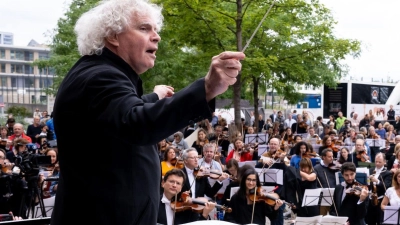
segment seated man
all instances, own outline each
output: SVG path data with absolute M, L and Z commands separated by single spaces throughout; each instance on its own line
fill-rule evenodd
M 157 223 L 167 225 L 187 223 L 196 221 L 201 220 L 205 220 L 209 219 L 209 214 L 215 207 L 215 203 L 205 202 L 205 204 L 201 214 L 197 213 L 190 209 L 191 201 L 190 197 L 186 202 L 179 202 L 182 207 L 188 207 L 188 210 L 184 210 L 174 209 L 179 205 L 172 199 L 178 199 L 178 194 L 182 189 L 186 176 L 182 170 L 178 169 L 172 169 L 166 173 L 162 181 L 163 193 L 159 207 Z
M 356 169 L 354 163 L 350 162 L 345 162 L 341 168 L 341 172 L 343 176 L 344 180 L 341 184 L 336 185 L 333 196 L 334 202 L 331 207 L 330 211 L 330 215 L 337 216 L 348 217 L 348 224 L 355 225 L 364 225 L 366 224 L 364 220 L 366 216 L 369 203 L 368 192 L 368 188 L 359 186 L 355 183 Z M 354 191 L 352 190 L 357 190 L 359 193 L 359 195 L 355 194 L 346 194 Z

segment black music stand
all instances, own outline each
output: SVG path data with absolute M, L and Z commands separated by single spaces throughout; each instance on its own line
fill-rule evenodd
M 371 162 L 374 162 L 375 158 L 375 157 L 379 152 L 380 154 L 380 149 L 385 146 L 385 140 L 381 139 L 366 139 L 365 141 L 368 145 L 371 150 Z M 383 144 L 382 142 L 383 140 Z
M 382 224 L 395 224 L 400 225 L 400 221 L 399 212 L 400 208 L 397 206 L 386 206 L 384 210 L 384 218 Z

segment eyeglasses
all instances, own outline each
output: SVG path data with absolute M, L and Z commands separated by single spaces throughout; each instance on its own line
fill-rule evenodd
M 247 178 L 246 181 L 251 183 L 252 182 L 256 182 L 258 180 L 255 179 Z
M 197 161 L 198 157 L 188 157 L 186 158 L 195 160 L 196 159 Z
M 180 182 L 172 180 L 167 180 L 167 182 L 171 184 L 175 184 L 179 186 L 182 185 Z

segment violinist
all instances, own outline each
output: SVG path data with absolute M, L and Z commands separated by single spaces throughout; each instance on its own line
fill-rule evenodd
M 399 207 L 400 205 L 400 198 L 398 193 L 400 193 L 400 170 L 397 170 L 393 175 L 392 179 L 392 183 L 391 187 L 388 187 L 385 193 L 385 195 L 382 201 L 381 205 L 381 209 L 384 210 L 388 205 L 392 206 L 396 206 Z
M 348 146 L 354 146 L 355 144 L 357 134 L 356 133 L 355 129 L 351 128 L 349 132 L 349 133 L 344 140 L 345 145 Z
M 332 150 L 334 154 L 334 156 L 335 158 L 339 150 L 339 148 L 335 146 L 335 145 L 332 141 L 332 135 L 327 135 L 329 136 L 325 136 L 322 141 L 322 146 L 319 147 L 319 151 L 320 155 L 321 153 L 324 149 L 328 149 L 327 148 Z
M 220 204 L 229 206 L 230 205 L 228 200 L 230 199 L 231 193 L 231 188 L 234 187 L 238 187 L 239 185 L 238 177 L 239 169 L 240 169 L 239 166 L 238 161 L 234 159 L 230 159 L 230 160 L 226 162 L 226 165 L 227 171 L 229 174 L 231 178 L 230 182 L 227 186 L 224 193 L 223 197 Z M 243 168 L 243 167 L 244 166 L 240 167 Z
M 198 162 L 198 163 L 200 166 L 201 167 L 207 168 L 211 170 L 215 170 L 221 172 L 222 172 L 222 168 L 220 162 L 214 160 L 215 152 L 215 145 L 211 143 L 206 143 L 208 144 L 205 144 L 202 151 L 204 157 L 199 159 Z
M 295 145 L 296 151 L 295 150 L 295 155 L 291 157 L 290 164 L 290 166 L 292 166 L 296 168 L 297 170 L 299 167 L 299 163 L 302 158 L 308 157 L 308 153 L 311 153 L 309 146 L 307 143 L 302 141 L 303 142 L 300 142 Z
M 240 162 L 249 161 L 251 161 L 253 157 L 254 149 L 249 146 L 245 148 L 244 144 L 241 137 L 237 137 L 234 141 L 234 148 L 228 155 L 226 159 L 226 161 L 228 161 L 232 158 Z
M 159 156 L 160 157 L 160 161 L 161 161 L 165 158 L 163 158 L 167 147 L 170 146 L 166 140 L 167 139 L 162 139 L 157 145 Z
M 375 157 L 375 167 L 370 168 L 370 177 L 369 175 L 370 183 L 369 188 L 371 191 L 370 202 L 368 210 L 368 214 L 366 219 L 367 225 L 372 225 L 381 224 L 382 218 L 381 207 L 381 203 L 383 199 L 385 193 L 388 188 L 391 187 L 392 173 L 384 167 L 386 161 L 383 153 L 378 153 Z
M 380 137 L 376 132 L 375 128 L 372 126 L 371 125 L 368 129 L 368 133 L 367 138 L 372 139 L 380 139 Z
M 201 220 L 209 220 L 209 214 L 215 207 L 215 203 L 206 202 L 204 207 L 201 213 L 196 212 L 187 207 L 186 210 L 177 210 L 178 206 L 177 202 L 173 201 L 178 195 L 181 191 L 186 177 L 183 171 L 178 169 L 172 169 L 166 173 L 162 181 L 163 192 L 159 206 L 157 221 L 157 223 L 167 225 L 171 225 L 187 223 L 196 221 Z M 190 206 L 190 200 L 185 204 Z M 183 201 L 181 205 L 184 205 Z
M 344 179 L 344 181 L 337 185 L 336 185 L 333 196 L 334 203 L 330 209 L 330 215 L 335 216 L 339 216 L 348 217 L 348 223 L 351 225 L 364 225 L 366 224 L 364 220 L 367 214 L 367 210 L 370 203 L 368 196 L 368 187 L 359 184 L 355 182 L 356 170 L 354 163 L 349 162 L 345 162 L 341 168 L 341 173 Z
M 311 160 L 308 158 L 302 158 L 299 163 L 299 168 L 289 167 L 286 172 L 284 177 L 285 195 L 285 199 L 286 201 L 295 203 L 297 209 L 292 209 L 298 216 L 303 217 L 309 217 L 316 216 L 320 214 L 318 206 L 311 206 L 301 207 L 304 194 L 306 189 L 317 189 L 317 178 L 316 174 L 313 170 L 313 166 Z
M 283 201 L 279 199 L 273 201 L 272 205 L 267 204 L 266 201 L 253 201 L 250 199 L 256 200 L 257 197 L 265 196 L 265 193 L 261 192 L 254 192 L 256 188 L 258 190 L 262 187 L 257 173 L 254 168 L 250 168 L 245 171 L 243 171 L 240 182 L 239 189 L 232 197 L 230 201 L 230 206 L 232 209 L 232 213 L 225 213 L 225 217 L 224 220 L 235 223 L 240 224 L 250 224 L 266 225 L 266 216 L 271 221 L 275 220 L 278 214 L 278 209 L 283 205 Z M 250 196 L 255 194 L 256 198 Z
M 183 152 L 182 157 L 185 165 L 183 169 L 182 169 L 187 177 L 184 183 L 182 191 L 190 191 L 190 196 L 193 198 L 208 196 L 208 197 L 212 198 L 216 195 L 218 191 L 222 186 L 222 181 L 228 178 L 228 174 L 222 173 L 216 181 L 213 186 L 211 186 L 206 176 L 201 176 L 200 170 L 205 168 L 199 167 L 198 160 L 198 155 L 197 150 L 193 148 L 189 148 Z
M 291 156 L 295 154 L 296 148 L 295 149 L 296 144 L 302 141 L 302 136 L 300 135 L 295 135 L 293 139 L 292 146 L 289 153 L 289 156 Z
M 370 157 L 368 156 L 366 147 L 363 139 L 357 139 L 356 142 L 354 150 L 353 157 L 354 161 L 368 162 L 372 162 L 370 160 Z
M 300 114 L 298 114 L 297 118 L 297 122 L 292 124 L 291 130 L 296 134 L 307 133 L 307 126 L 306 122 L 303 121 L 303 116 Z
M 177 159 L 176 155 L 176 151 L 174 146 L 168 146 L 164 153 L 163 161 L 161 161 L 162 176 L 164 176 L 166 173 L 174 168 L 179 168 L 179 169 L 183 168 L 183 162 Z
M 315 132 L 315 131 L 314 127 L 310 127 L 308 130 L 308 134 L 305 139 L 306 142 L 312 144 L 319 144 L 321 141 L 319 136 Z

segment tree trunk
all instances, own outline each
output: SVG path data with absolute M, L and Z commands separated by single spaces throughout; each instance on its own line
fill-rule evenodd
M 258 133 L 259 125 L 258 120 L 259 122 L 259 113 L 258 109 L 259 105 L 258 90 L 258 89 L 260 78 L 256 78 L 255 76 L 252 76 L 253 82 L 253 90 L 254 108 L 255 126 L 257 130 L 256 129 L 256 133 Z
M 236 83 L 233 86 L 233 101 L 235 117 L 235 123 L 238 127 L 242 126 L 241 119 L 241 109 L 240 105 L 241 97 L 241 72 L 239 72 Z M 242 22 L 242 0 L 238 0 L 236 1 L 237 7 L 236 30 L 237 48 L 238 51 L 241 51 L 243 47 L 242 46 L 242 30 L 241 26 Z

